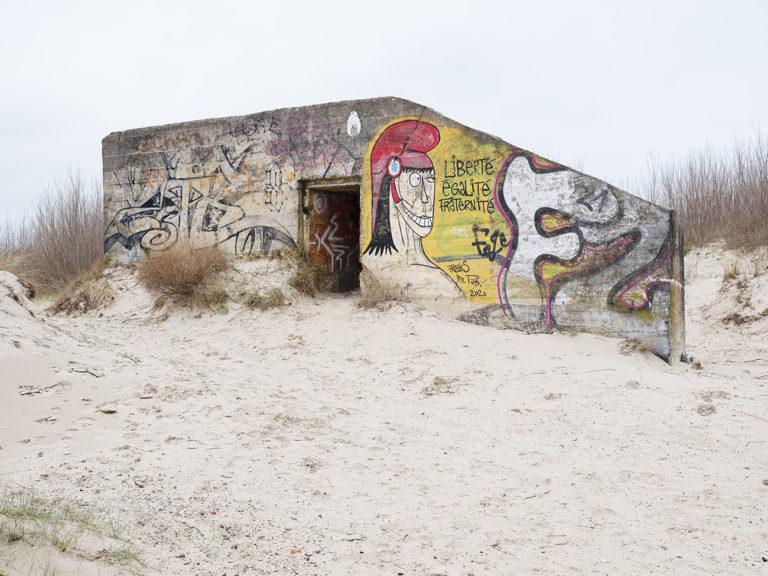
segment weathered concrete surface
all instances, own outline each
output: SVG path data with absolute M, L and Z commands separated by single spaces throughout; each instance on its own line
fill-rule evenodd
M 165 249 L 181 238 L 196 246 L 219 245 L 236 254 L 251 254 L 306 244 L 318 252 L 327 252 L 330 267 L 359 259 L 364 269 L 378 279 L 394 283 L 410 297 L 442 313 L 471 322 L 537 330 L 559 328 L 640 339 L 664 357 L 677 358 L 684 348 L 681 239 L 673 213 L 590 177 L 452 121 L 423 106 L 395 97 L 285 109 L 240 117 L 199 121 L 109 134 L 103 142 L 106 231 L 104 252 L 120 259 L 137 259 L 145 252 Z M 360 246 L 355 246 L 336 231 L 344 223 L 324 213 L 325 232 L 309 226 L 315 212 L 325 210 L 330 203 L 308 202 L 305 185 L 326 180 L 360 184 Z

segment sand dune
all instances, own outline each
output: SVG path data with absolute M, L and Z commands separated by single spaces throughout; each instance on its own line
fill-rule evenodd
M 702 366 L 670 365 L 642 351 L 621 354 L 622 341 L 588 335 L 528 335 L 445 320 L 405 302 L 374 311 L 357 308 L 355 296 L 325 296 L 312 300 L 292 295 L 292 306 L 262 313 L 232 306 L 226 315 L 174 308 L 155 309 L 129 268 L 112 268 L 107 271 L 117 299 L 105 310 L 73 317 L 51 315 L 26 297 L 8 274 L 0 278 L 0 482 L 30 487 L 46 498 L 64 498 L 117 520 L 157 574 L 475 574 L 757 574 L 768 556 L 768 355 L 766 303 L 768 276 L 745 273 L 724 284 L 722 263 L 733 256 L 713 248 L 688 255 L 688 351 Z M 9 575 L 35 573 L 34 557 L 51 551 L 0 542 L 0 571 Z M 85 554 L 55 554 L 71 560 L 59 573 L 121 573 L 122 569 Z M 249 278 L 277 281 L 256 263 Z M 745 322 L 722 321 L 738 311 Z

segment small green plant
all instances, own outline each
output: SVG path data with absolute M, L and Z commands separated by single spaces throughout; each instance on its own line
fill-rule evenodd
M 267 310 L 287 305 L 287 300 L 283 291 L 278 288 L 273 288 L 263 295 L 258 292 L 253 292 L 247 295 L 245 302 L 248 307 L 252 309 Z
M 261 303 L 264 297 L 258 292 L 253 292 L 246 295 L 245 302 L 248 307 L 253 309 L 260 308 Z
M 32 546 L 51 546 L 60 552 L 79 555 L 83 552 L 77 549 L 78 541 L 82 535 L 91 534 L 105 539 L 107 546 L 96 558 L 117 565 L 123 566 L 135 573 L 148 566 L 134 547 L 132 543 L 121 537 L 117 526 L 104 517 L 99 517 L 87 510 L 62 500 L 47 500 L 40 497 L 30 490 L 21 487 L 12 489 L 5 487 L 0 490 L 0 541 L 11 543 L 21 540 Z M 56 570 L 53 565 L 46 565 L 44 573 L 55 574 Z
M 215 312 L 225 314 L 228 312 L 228 303 L 230 299 L 230 295 L 224 288 L 217 284 L 207 283 L 198 287 L 193 293 L 190 300 L 193 304 L 200 307 L 209 308 Z
M 66 552 L 74 545 L 77 540 L 77 534 L 70 532 L 64 532 L 66 533 L 56 534 L 51 537 L 51 543 L 61 552 Z
M 131 542 L 120 542 L 111 548 L 101 550 L 97 555 L 98 559 L 114 565 L 132 566 L 138 566 L 145 569 L 147 566 L 139 552 Z

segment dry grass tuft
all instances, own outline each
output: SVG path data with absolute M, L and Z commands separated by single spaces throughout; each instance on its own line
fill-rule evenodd
M 177 242 L 172 248 L 161 252 L 153 253 L 139 264 L 139 279 L 149 291 L 162 296 L 204 306 L 218 307 L 225 306 L 229 296 L 221 287 L 215 285 L 215 277 L 230 266 L 225 254 L 217 247 L 193 249 L 186 243 Z
M 738 275 L 738 263 L 734 260 L 729 260 L 723 264 L 723 271 L 724 269 L 723 280 L 726 281 L 736 279 Z
M 622 341 L 619 346 L 619 350 L 620 354 L 627 356 L 637 353 L 638 354 L 653 353 L 654 349 L 653 344 L 649 341 L 637 338 L 630 338 Z
M 331 276 L 322 263 L 313 258 L 311 254 L 303 247 L 291 252 L 289 258 L 296 269 L 289 281 L 290 286 L 291 286 L 300 292 L 309 296 L 314 297 L 320 292 L 327 290 L 330 286 L 331 282 Z
M 115 299 L 108 281 L 103 276 L 103 271 L 109 261 L 105 256 L 95 261 L 91 269 L 67 285 L 60 295 L 49 308 L 50 312 L 71 314 L 82 313 L 102 308 Z
M 72 173 L 64 180 L 58 181 L 40 197 L 32 213 L 19 222 L 0 222 L 0 269 L 10 271 L 42 292 L 54 292 L 62 289 L 79 276 L 87 272 L 96 260 L 103 255 L 102 239 L 103 233 L 102 195 L 99 184 L 87 185 L 78 173 Z
M 675 209 L 682 222 L 687 244 L 698 246 L 723 239 L 729 248 L 749 248 L 768 245 L 768 227 L 764 226 L 768 218 L 768 141 L 758 133 L 749 143 L 735 143 L 728 152 L 706 148 L 690 153 L 687 158 L 657 165 L 652 156 L 639 193 L 652 201 Z
M 743 315 L 737 312 L 734 312 L 722 318 L 722 323 L 726 325 L 740 326 L 761 320 L 768 317 L 768 307 L 759 313 Z
M 105 278 L 101 278 L 80 285 L 74 292 L 65 291 L 48 309 L 54 313 L 78 314 L 100 309 L 104 307 L 114 300 L 114 295 L 108 282 Z
M 169 300 L 167 296 L 159 295 L 155 300 L 152 307 L 153 311 L 159 310 L 166 306 L 168 304 L 168 300 Z
M 246 304 L 249 308 L 262 310 L 262 311 L 284 306 L 288 304 L 287 299 L 283 291 L 278 288 L 273 288 L 263 295 L 257 292 L 254 292 L 246 296 Z
M 402 291 L 393 284 L 387 281 L 378 279 L 369 273 L 366 273 L 360 296 L 358 303 L 359 307 L 367 309 L 385 307 L 394 302 L 403 300 L 403 296 Z
M 754 252 L 751 257 L 752 271 L 752 277 L 756 278 L 768 272 L 768 251 L 764 249 Z
M 228 312 L 228 304 L 230 296 L 226 289 L 216 282 L 209 281 L 203 283 L 194 290 L 189 300 L 190 303 L 198 307 L 209 308 L 216 312 L 224 314 Z
M 23 280 L 23 267 L 25 258 L 24 254 L 17 251 L 10 252 L 0 253 L 0 271 L 6 271 L 12 273 Z
M 702 416 L 709 416 L 715 414 L 717 411 L 716 407 L 712 404 L 700 404 L 694 409 L 698 414 Z

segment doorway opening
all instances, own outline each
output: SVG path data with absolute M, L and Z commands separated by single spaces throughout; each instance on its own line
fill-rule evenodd
M 362 269 L 360 262 L 360 187 L 358 182 L 336 182 L 306 183 L 304 189 L 304 213 L 307 217 L 306 230 L 306 246 L 311 257 L 325 268 L 330 276 L 329 290 L 335 292 L 345 292 L 359 289 L 359 276 Z

